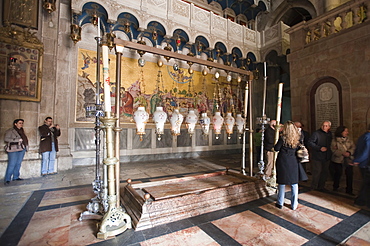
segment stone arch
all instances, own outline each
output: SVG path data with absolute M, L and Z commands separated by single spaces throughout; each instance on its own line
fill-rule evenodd
M 343 124 L 343 115 L 342 92 L 342 88 L 340 82 L 336 79 L 332 77 L 323 77 L 316 80 L 316 81 L 311 88 L 309 97 L 310 103 L 310 116 L 311 121 L 310 124 L 312 130 L 320 128 L 321 123 L 326 120 L 332 121 L 332 130 L 339 126 Z
M 281 21 L 282 18 L 290 9 L 295 8 L 301 8 L 306 10 L 311 16 L 313 18 L 317 16 L 317 12 L 313 4 L 306 0 L 298 0 L 292 1 L 288 0 L 284 0 L 275 11 L 271 13 L 271 17 L 267 21 L 265 25 L 265 27 L 269 27 L 273 26 L 277 24 Z
M 146 29 L 150 23 L 155 22 L 159 24 L 163 28 L 164 32 L 164 36 L 169 34 L 168 28 L 165 23 L 161 22 L 158 19 L 154 18 L 148 18 L 143 24 L 145 27 Z
M 352 130 L 352 121 L 351 90 L 350 82 L 346 76 L 340 71 L 332 69 L 325 70 L 321 70 L 316 72 L 316 78 L 312 82 L 308 84 L 305 95 L 307 99 L 306 100 L 303 98 L 304 101 L 309 101 L 309 105 L 307 105 L 307 109 L 306 111 L 308 116 L 312 116 L 313 113 L 311 108 L 312 104 L 311 98 L 312 94 L 317 88 L 319 86 L 327 81 L 336 85 L 336 87 L 341 89 L 340 93 L 341 107 L 340 105 L 341 115 L 340 124 L 344 124 L 348 127 L 351 132 Z M 309 123 L 309 117 L 307 117 L 307 121 L 311 127 L 311 130 L 317 130 L 314 128 L 312 128 L 314 124 L 314 119 Z M 347 113 L 346 117 L 343 117 L 343 112 Z

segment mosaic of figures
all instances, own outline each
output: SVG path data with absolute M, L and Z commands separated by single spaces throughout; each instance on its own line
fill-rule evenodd
M 189 109 L 194 109 L 197 114 L 205 112 L 212 116 L 216 111 L 220 111 L 224 115 L 228 112 L 236 113 L 241 111 L 242 101 L 240 86 L 235 79 L 227 82 L 226 77 L 220 77 L 217 81 L 211 73 L 205 75 L 197 71 L 189 73 L 188 64 L 179 62 L 174 65 L 164 65 L 160 68 L 156 63 L 148 62 L 141 68 L 136 59 L 126 58 L 122 58 L 122 69 L 120 94 L 121 98 L 120 109 L 120 117 L 123 122 L 133 122 L 132 118 L 133 114 L 139 106 L 144 106 L 147 112 L 152 116 L 155 111 L 157 106 L 161 106 L 170 116 L 176 107 L 183 115 L 187 114 Z M 96 67 L 97 63 L 96 52 L 82 49 L 80 48 L 78 58 L 78 77 L 77 84 L 76 121 L 89 121 L 93 122 L 95 119 L 95 108 L 96 100 L 95 96 L 96 86 Z M 114 112 L 115 90 L 115 75 L 116 73 L 115 56 L 110 54 L 110 73 L 112 92 L 111 90 L 112 112 Z M 101 98 L 103 101 L 102 89 L 100 92 Z

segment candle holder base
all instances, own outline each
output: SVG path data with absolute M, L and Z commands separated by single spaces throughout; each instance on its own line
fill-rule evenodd
M 109 210 L 105 215 L 100 226 L 100 230 L 97 234 L 97 238 L 102 239 L 106 239 L 111 236 L 115 236 L 122 233 L 126 230 L 132 228 L 131 217 L 120 207 L 116 207 L 113 205 L 111 205 Z

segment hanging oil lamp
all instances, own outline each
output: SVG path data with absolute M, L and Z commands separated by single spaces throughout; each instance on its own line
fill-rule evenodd
M 237 114 L 236 117 L 235 121 L 237 129 L 237 131 L 239 135 L 239 139 L 241 139 L 241 136 L 244 132 L 245 124 L 245 120 L 242 116 L 242 114 Z
M 196 122 L 197 123 L 198 121 L 198 116 L 196 115 L 194 110 L 189 110 L 188 116 L 187 114 L 185 121 L 186 125 L 188 131 L 191 138 L 195 131 Z
M 199 123 L 201 127 L 203 137 L 204 136 L 208 136 L 210 127 L 211 120 L 210 119 L 207 115 L 207 113 L 202 113 L 200 118 Z
M 163 111 L 163 107 L 156 107 L 156 111 L 153 114 L 153 119 L 156 126 L 156 132 L 158 141 L 162 140 L 161 139 L 161 135 L 165 134 L 164 133 L 164 125 L 167 119 L 167 115 L 166 112 Z
M 222 126 L 224 122 L 224 118 L 221 116 L 221 112 L 219 111 L 217 111 L 213 117 L 212 120 L 213 125 L 214 133 L 216 137 L 216 139 L 219 139 L 219 136 L 221 133 Z
M 232 118 L 232 114 L 231 112 L 227 112 L 227 114 L 224 120 L 224 122 L 227 134 L 228 134 L 228 139 L 232 138 L 231 137 L 232 132 L 233 134 L 233 129 L 235 124 L 235 120 L 233 116 Z
M 140 106 L 140 108 L 139 106 L 136 112 L 135 110 L 133 117 L 136 124 L 137 133 L 140 137 L 140 141 L 142 141 L 143 137 L 144 134 L 145 136 L 145 130 L 146 124 L 149 118 L 149 114 L 146 112 L 145 107 Z
M 171 132 L 173 136 L 177 136 L 180 135 L 181 125 L 184 119 L 184 117 L 179 111 L 179 109 L 175 109 L 170 118 L 171 130 Z

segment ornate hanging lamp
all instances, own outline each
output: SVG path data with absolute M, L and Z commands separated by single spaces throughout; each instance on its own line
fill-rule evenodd
M 219 111 L 217 111 L 213 117 L 212 120 L 213 125 L 214 133 L 216 137 L 216 139 L 219 139 L 219 135 L 221 134 L 222 126 L 224 122 L 224 118 L 221 116 L 221 112 Z
M 145 136 L 145 130 L 146 124 L 149 118 L 149 114 L 146 112 L 145 107 L 139 106 L 137 112 L 136 110 L 133 116 L 133 117 L 136 124 L 137 134 L 140 135 L 140 141 L 142 141 L 143 137 L 144 134 Z
M 175 109 L 171 116 L 170 115 L 171 132 L 173 136 L 175 136 L 180 135 L 181 125 L 184 119 L 184 117 L 179 111 L 179 109 Z
M 153 114 L 153 118 L 156 128 L 157 139 L 160 141 L 161 139 L 161 135 L 165 134 L 164 133 L 164 125 L 167 119 L 167 115 L 166 112 L 163 111 L 163 107 L 156 107 L 156 111 Z
M 228 134 L 228 139 L 232 138 L 231 137 L 231 134 L 233 134 L 233 129 L 235 124 L 235 120 L 234 117 L 233 117 L 231 112 L 227 112 L 227 114 L 224 120 L 224 122 L 227 134 Z
M 210 119 L 207 115 L 207 113 L 206 112 L 201 114 L 201 119 L 200 117 L 199 123 L 201 127 L 202 131 L 202 135 L 204 136 L 208 136 L 210 127 L 211 120 Z
M 242 116 L 242 114 L 237 114 L 235 119 L 235 123 L 237 128 L 237 131 L 239 135 L 239 139 L 241 139 L 241 137 L 244 132 L 245 123 L 245 119 Z
M 189 110 L 189 111 L 187 115 L 185 120 L 186 126 L 191 137 L 194 133 L 196 124 L 198 121 L 198 116 L 196 115 L 194 110 Z

